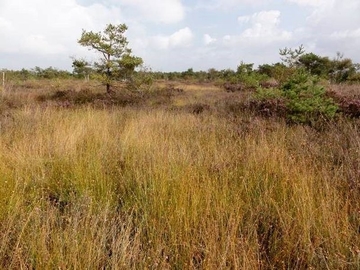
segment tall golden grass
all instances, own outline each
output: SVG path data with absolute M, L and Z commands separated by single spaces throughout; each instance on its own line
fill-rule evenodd
M 118 108 L 99 110 L 90 107 L 74 108 L 69 110 L 33 105 L 20 108 L 1 118 L 0 145 L 0 267 L 6 269 L 360 269 L 360 152 L 359 126 L 355 122 L 341 120 L 320 132 L 305 126 L 289 126 L 279 120 L 262 119 L 249 115 L 240 115 L 236 119 L 208 112 L 196 115 L 183 111 L 170 111 L 163 109 L 144 109 Z

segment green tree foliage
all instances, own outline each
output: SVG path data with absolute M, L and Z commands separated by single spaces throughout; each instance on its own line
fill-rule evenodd
M 328 97 L 326 94 L 326 89 L 319 84 L 318 77 L 312 75 L 302 67 L 295 70 L 295 71 L 280 88 L 276 88 L 266 89 L 259 87 L 254 96 L 258 108 L 264 107 L 271 111 L 270 114 L 280 112 L 291 122 L 296 123 L 312 124 L 316 123 L 319 118 L 332 119 L 336 114 L 338 107 L 332 98 Z M 281 110 L 283 106 L 285 110 Z
M 70 72 L 51 67 L 51 66 L 45 69 L 40 68 L 40 67 L 37 66 L 30 72 L 35 75 L 34 76 L 35 78 L 48 79 L 56 79 L 54 78 L 61 79 L 69 78 L 71 77 L 71 73 Z M 22 73 L 24 74 L 24 70 Z
M 73 73 L 77 76 L 75 77 L 88 79 L 90 74 L 94 71 L 89 62 L 84 59 L 77 59 L 73 58 L 72 66 L 73 68 Z
M 108 93 L 111 92 L 111 87 L 114 80 L 119 79 L 129 79 L 129 76 L 134 72 L 135 68 L 143 63 L 142 58 L 131 55 L 131 50 L 128 46 L 128 41 L 124 34 L 128 28 L 125 24 L 114 25 L 108 24 L 103 32 L 96 33 L 91 31 L 90 32 L 83 30 L 81 37 L 78 43 L 83 46 L 89 48 L 89 50 L 94 50 L 100 53 L 102 57 L 96 62 L 94 64 L 96 71 L 101 75 L 103 80 L 106 85 L 106 89 Z
M 132 91 L 148 92 L 148 91 L 152 90 L 152 88 L 155 78 L 155 73 L 149 68 L 143 66 L 138 70 L 131 76 L 131 80 L 128 81 L 127 88 L 128 89 Z
M 353 83 L 360 83 L 360 64 L 358 63 L 354 64 L 353 63 L 354 70 L 355 68 L 355 73 L 351 74 L 348 78 L 348 82 L 349 81 Z
M 188 79 L 187 80 L 191 79 L 196 75 L 193 69 L 194 68 L 189 68 L 189 69 L 181 73 L 181 77 L 184 79 Z
M 335 104 L 334 100 L 326 95 L 326 89 L 319 84 L 319 78 L 326 78 L 331 75 L 332 70 L 336 69 L 336 74 L 341 73 L 342 67 L 339 69 L 339 62 L 348 67 L 353 66 L 352 63 L 338 61 L 338 64 L 326 57 L 322 57 L 311 53 L 304 54 L 304 48 L 302 45 L 296 50 L 286 48 L 280 51 L 280 55 L 282 56 L 283 64 L 269 65 L 265 65 L 259 66 L 258 72 L 277 79 L 281 85 L 279 89 L 269 89 L 258 88 L 255 98 L 260 101 L 260 105 L 266 104 L 270 109 L 277 110 L 278 104 L 285 107 L 285 111 L 286 115 L 291 122 L 302 123 L 307 123 L 311 124 L 315 122 L 321 117 L 329 119 L 333 118 L 338 110 L 338 106 Z
M 8 81 L 19 82 L 28 80 L 33 79 L 67 79 L 72 78 L 72 74 L 69 72 L 65 70 L 60 70 L 56 68 L 50 67 L 44 69 L 36 66 L 35 68 L 29 69 L 22 68 L 21 70 L 4 70 L 6 74 L 6 80 Z
M 298 60 L 300 66 L 304 67 L 305 69 L 313 75 L 316 75 L 325 78 L 327 78 L 330 72 L 332 64 L 330 59 L 327 57 L 322 57 L 317 55 L 313 53 L 308 53 L 300 56 Z
M 247 75 L 253 72 L 253 68 L 254 64 L 252 63 L 250 63 L 248 64 L 242 61 L 241 61 L 239 66 L 237 68 L 237 72 L 235 72 L 239 75 L 247 74 Z
M 219 71 L 218 71 L 214 68 L 210 68 L 207 72 L 207 79 L 211 81 L 212 81 L 216 80 L 219 76 Z
M 233 70 L 229 69 L 223 69 L 225 70 L 221 70 L 219 76 L 220 74 L 220 78 L 226 80 L 231 80 L 231 78 L 233 78 L 236 74 Z
M 246 90 L 247 89 L 256 89 L 259 85 L 260 82 L 266 80 L 268 76 L 259 72 L 255 71 L 253 67 L 255 65 L 252 63 L 246 63 L 242 61 L 241 61 L 237 68 L 236 74 L 237 82 L 243 84 Z
M 343 53 L 342 55 L 339 51 L 335 59 L 331 60 L 327 57 L 322 57 L 312 53 L 303 54 L 298 58 L 297 63 L 298 67 L 302 67 L 312 74 L 327 79 L 331 79 L 332 82 L 339 83 L 344 82 L 352 78 L 356 73 L 356 66 L 351 59 L 347 58 L 343 58 Z
M 333 118 L 337 112 L 338 108 L 333 100 L 326 96 L 326 90 L 318 84 L 318 78 L 312 75 L 307 71 L 301 68 L 294 73 L 282 87 L 284 97 L 286 98 L 289 118 L 294 122 L 305 123 L 313 123 L 320 116 L 328 118 Z
M 299 59 L 305 52 L 304 46 L 302 45 L 300 45 L 297 49 L 293 49 L 285 47 L 284 49 L 280 49 L 280 51 L 279 53 L 281 57 L 281 59 L 287 66 L 291 68 L 296 67 L 299 65 Z
M 293 73 L 293 69 L 291 69 L 288 67 L 283 63 L 277 63 L 275 64 L 270 65 L 268 64 L 260 65 L 258 68 L 257 72 L 260 74 L 266 75 L 271 78 L 274 78 L 277 82 L 282 83 L 286 81 L 289 76 Z
M 32 75 L 30 71 L 23 68 L 23 70 L 22 68 L 19 72 L 18 70 L 18 74 L 21 79 L 22 80 L 24 81 L 29 79 L 33 76 Z
M 337 52 L 337 56 L 332 62 L 332 67 L 329 74 L 332 81 L 336 83 L 340 83 L 345 81 L 347 80 L 356 74 L 356 65 L 353 64 L 352 60 L 348 58 L 344 58 L 343 54 L 339 52 Z

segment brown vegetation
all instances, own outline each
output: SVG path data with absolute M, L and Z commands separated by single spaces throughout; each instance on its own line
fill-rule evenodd
M 203 85 L 176 84 L 170 87 L 161 83 L 150 92 L 133 92 L 119 91 L 112 95 L 104 94 L 93 81 L 88 83 L 77 81 L 41 82 L 34 81 L 17 85 L 5 93 L 0 102 L 0 269 L 282 269 L 358 269 L 360 265 L 360 142 L 359 119 L 340 116 L 332 121 L 324 121 L 325 129 L 315 129 L 306 125 L 288 125 L 283 117 L 269 117 L 273 109 L 281 108 L 280 104 L 251 104 L 251 91 L 227 92 L 218 87 Z M 347 87 L 333 90 L 340 95 Z M 352 87 L 350 92 L 358 94 Z
M 337 103 L 339 105 L 339 109 L 344 115 L 355 118 L 359 118 L 360 116 L 360 85 L 358 84 L 356 85 L 333 85 L 329 88 L 328 95 L 334 99 Z

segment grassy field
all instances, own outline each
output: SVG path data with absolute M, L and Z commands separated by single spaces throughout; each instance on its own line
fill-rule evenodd
M 3 95 L 0 112 L 0 268 L 5 269 L 360 269 L 360 127 L 358 121 L 341 118 L 328 123 L 320 130 L 303 125 L 288 125 L 284 120 L 260 117 L 250 112 L 235 112 L 228 100 L 247 99 L 245 94 L 227 93 L 217 87 L 204 85 L 175 85 L 185 91 L 159 101 L 153 97 L 147 103 L 134 106 L 111 106 L 73 105 L 66 107 L 37 98 L 45 93 L 85 86 L 81 84 L 74 87 L 69 81 L 59 84 L 31 82 L 25 85 L 15 86 Z

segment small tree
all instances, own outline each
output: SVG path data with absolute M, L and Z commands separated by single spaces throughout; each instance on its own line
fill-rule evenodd
M 252 63 L 248 64 L 242 61 L 241 61 L 239 65 L 237 67 L 237 72 L 236 70 L 237 75 L 244 75 L 244 74 L 248 75 L 253 72 L 253 68 L 254 64 Z
M 299 123 L 314 123 L 321 116 L 330 119 L 334 117 L 339 107 L 335 104 L 334 100 L 326 95 L 326 90 L 318 82 L 318 77 L 311 74 L 303 68 L 298 68 L 295 72 L 282 87 L 283 94 L 282 95 L 286 100 L 287 104 L 288 116 L 291 121 Z
M 308 54 L 304 54 L 299 57 L 299 62 L 300 66 L 304 67 L 305 69 L 313 75 L 316 75 L 325 78 L 327 78 L 330 71 L 331 65 L 331 60 L 327 57 L 322 57 L 317 55 L 313 53 L 306 53 Z
M 79 78 L 83 77 L 87 82 L 89 79 L 89 77 L 93 70 L 90 63 L 84 59 L 77 59 L 73 58 L 72 66 L 73 68 L 73 74 L 74 74 Z
M 337 54 L 336 58 L 332 61 L 331 62 L 331 67 L 330 72 L 329 74 L 332 81 L 333 82 L 339 83 L 343 82 L 347 80 L 352 76 L 356 74 L 356 67 L 352 62 L 352 60 L 348 58 L 344 58 L 343 54 L 339 52 L 337 52 Z
M 294 50 L 290 48 L 285 47 L 284 49 L 280 49 L 280 51 L 279 53 L 281 57 L 282 55 L 281 59 L 287 66 L 291 68 L 296 67 L 299 65 L 299 59 L 305 52 L 304 46 L 300 44 L 299 48 L 298 48 Z
M 83 46 L 101 53 L 102 56 L 99 61 L 94 63 L 97 72 L 101 75 L 106 86 L 107 93 L 110 93 L 112 84 L 115 79 L 128 79 L 130 73 L 134 71 L 136 67 L 142 64 L 142 59 L 131 55 L 131 49 L 127 48 L 128 42 L 124 34 L 128 28 L 125 24 L 114 25 L 108 24 L 103 32 L 95 33 L 91 31 L 90 32 L 83 30 L 81 37 L 78 43 Z

